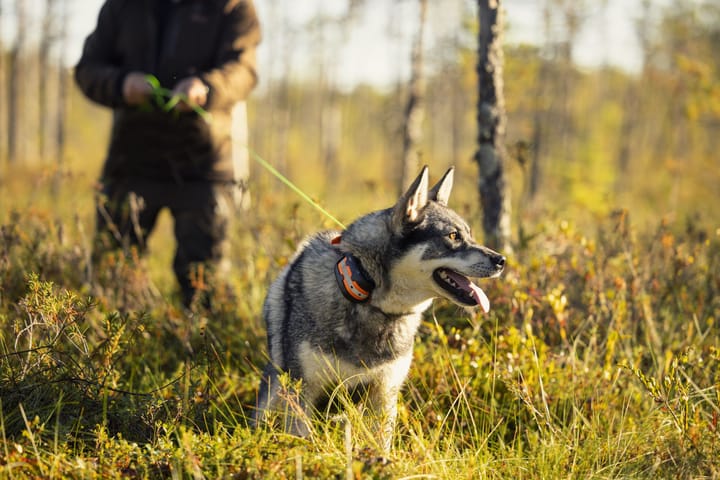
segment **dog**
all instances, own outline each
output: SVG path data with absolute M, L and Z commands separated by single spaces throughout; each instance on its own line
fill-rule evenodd
M 285 416 L 285 430 L 301 437 L 310 434 L 309 419 L 319 402 L 330 395 L 336 387 L 363 388 L 367 409 L 374 413 L 382 449 L 390 452 L 396 417 L 398 394 L 411 364 L 414 338 L 420 324 L 422 314 L 438 296 L 464 307 L 478 306 L 489 311 L 489 297 L 467 277 L 486 278 L 500 276 L 505 264 L 504 256 L 475 242 L 467 223 L 447 206 L 455 171 L 451 167 L 435 186 L 428 190 L 428 169 L 427 165 L 393 207 L 367 214 L 354 221 L 344 232 L 327 231 L 316 234 L 303 242 L 292 259 L 269 288 L 263 307 L 270 361 L 263 371 L 253 423 L 266 422 L 273 411 Z M 279 375 L 286 372 L 293 385 L 284 387 Z

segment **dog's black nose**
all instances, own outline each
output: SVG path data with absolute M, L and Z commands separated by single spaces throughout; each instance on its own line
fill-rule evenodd
M 503 256 L 499 256 L 496 260 L 496 267 L 498 270 L 502 270 L 504 267 L 506 262 L 506 258 Z

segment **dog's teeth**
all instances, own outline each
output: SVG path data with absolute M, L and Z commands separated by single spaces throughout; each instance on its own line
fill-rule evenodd
M 449 284 L 451 286 L 455 288 L 459 288 L 456 282 L 449 276 L 447 272 L 443 270 L 443 271 L 440 272 L 440 276 L 442 280 Z

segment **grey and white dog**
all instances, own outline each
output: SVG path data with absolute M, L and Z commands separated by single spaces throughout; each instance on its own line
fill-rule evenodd
M 468 277 L 497 277 L 504 269 L 505 257 L 476 243 L 466 222 L 447 205 L 453 182 L 453 168 L 449 169 L 437 185 L 428 190 L 428 168 L 424 169 L 394 207 L 368 214 L 356 220 L 344 232 L 330 231 L 318 233 L 304 242 L 269 290 L 264 305 L 263 313 L 267 328 L 270 361 L 264 370 L 254 422 L 265 421 L 273 410 L 284 415 L 286 430 L 305 437 L 310 431 L 308 421 L 316 404 L 340 386 L 350 389 L 362 386 L 366 393 L 366 404 L 376 417 L 382 446 L 390 450 L 395 421 L 397 397 L 411 364 L 413 343 L 422 315 L 435 297 L 444 297 L 461 306 L 480 306 L 487 312 L 489 308 L 488 297 Z M 284 389 L 279 374 L 287 371 L 291 380 L 301 380 Z

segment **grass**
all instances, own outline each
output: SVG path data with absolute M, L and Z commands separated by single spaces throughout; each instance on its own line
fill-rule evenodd
M 581 231 L 566 220 L 537 225 L 533 237 L 523 239 L 501 280 L 483 283 L 493 306 L 487 315 L 438 301 L 426 316 L 416 343 L 414 363 L 400 400 L 397 433 L 392 454 L 384 458 L 362 413 L 352 406 L 329 421 L 315 420 L 313 439 L 298 439 L 271 428 L 252 430 L 247 426 L 266 353 L 260 311 L 266 289 L 304 234 L 324 226 L 309 206 L 289 207 L 259 189 L 254 213 L 247 212 L 234 239 L 232 285 L 237 299 L 217 297 L 212 310 L 181 309 L 168 264 L 169 229 L 161 225 L 150 243 L 154 254 L 148 259 L 111 257 L 95 272 L 88 267 L 91 202 L 76 202 L 77 188 L 68 200 L 37 197 L 32 205 L 17 203 L 0 190 L 8 210 L 0 224 L 0 478 L 707 478 L 720 478 L 720 341 L 717 333 L 720 310 L 720 233 L 717 225 L 661 222 L 638 232 L 624 210 L 598 220 L 594 232 Z

